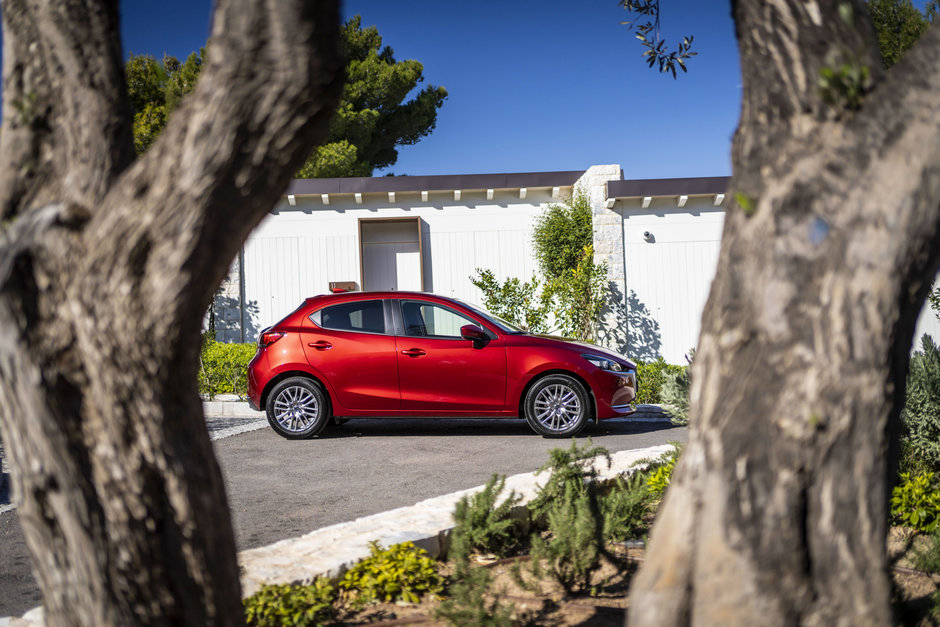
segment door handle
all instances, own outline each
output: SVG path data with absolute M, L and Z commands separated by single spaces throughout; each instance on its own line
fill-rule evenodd
M 332 348 L 332 344 L 330 342 L 323 340 L 320 341 L 308 343 L 308 346 L 314 348 L 318 350 L 327 350 Z
M 411 357 L 418 357 L 426 355 L 426 351 L 422 349 L 416 348 L 413 348 L 404 350 L 400 351 L 404 355 Z

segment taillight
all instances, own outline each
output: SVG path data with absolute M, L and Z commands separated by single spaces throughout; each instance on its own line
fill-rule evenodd
M 259 337 L 258 344 L 259 348 L 265 348 L 271 345 L 276 342 L 280 339 L 285 336 L 285 332 L 263 332 Z

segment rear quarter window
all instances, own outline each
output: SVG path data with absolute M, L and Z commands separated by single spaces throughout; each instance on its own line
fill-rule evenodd
M 360 332 L 382 334 L 386 334 L 384 310 L 382 300 L 366 300 L 342 303 L 322 308 L 309 316 L 310 320 L 323 329 Z

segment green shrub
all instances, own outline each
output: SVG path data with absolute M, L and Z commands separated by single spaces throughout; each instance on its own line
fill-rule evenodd
M 244 398 L 247 394 L 247 368 L 248 364 L 255 354 L 256 348 L 255 344 L 222 343 L 208 339 L 203 344 L 200 356 L 199 385 L 200 393 L 211 399 L 220 394 L 236 394 Z
M 548 574 L 568 593 L 590 591 L 594 573 L 600 568 L 605 549 L 603 538 L 603 520 L 597 500 L 596 491 L 586 486 L 567 483 L 562 497 L 551 502 L 546 510 L 547 528 L 550 535 L 547 540 L 533 534 L 530 565 L 534 565 L 533 575 L 547 566 Z
M 513 492 L 497 506 L 497 501 L 505 486 L 506 478 L 494 474 L 481 492 L 460 499 L 453 515 L 455 526 L 452 533 L 452 554 L 457 559 L 468 556 L 472 552 L 480 552 L 493 554 L 505 558 L 519 548 L 522 531 L 520 522 L 511 516 L 513 508 L 521 502 L 521 496 Z
M 592 210 L 589 199 L 582 189 L 577 189 L 573 198 L 559 204 L 549 204 L 535 221 L 532 235 L 535 258 L 544 276 L 549 280 L 561 278 L 567 271 L 577 267 L 586 246 L 590 246 L 593 242 Z
M 916 475 L 908 473 L 901 473 L 898 485 L 893 489 L 891 501 L 891 514 L 896 520 L 917 530 L 930 533 L 937 529 L 940 524 L 940 492 L 936 484 L 934 472 L 928 472 Z
M 247 625 L 259 627 L 279 627 L 283 625 L 292 625 L 300 627 L 311 627 L 325 624 L 335 617 L 335 605 L 337 590 L 328 579 L 320 577 L 309 585 L 265 585 L 255 594 L 243 600 Z
M 672 423 L 678 426 L 688 425 L 689 419 L 691 376 L 691 367 L 695 352 L 693 348 L 686 356 L 689 365 L 676 370 L 668 370 L 664 374 L 661 390 L 661 402 Z
M 902 440 L 902 468 L 907 469 L 921 468 L 940 472 L 940 351 L 929 335 L 923 335 L 922 340 L 922 351 L 915 352 L 910 361 L 905 404 L 902 414 L 903 429 Z
M 490 312 L 532 333 L 545 333 L 549 331 L 548 318 L 552 306 L 548 291 L 539 292 L 540 283 L 535 276 L 531 282 L 523 282 L 514 277 L 507 279 L 502 285 L 497 281 L 492 270 L 477 268 L 477 277 L 470 277 L 471 283 L 483 292 L 483 306 Z
M 400 602 L 417 603 L 422 596 L 429 595 L 438 596 L 443 590 L 444 578 L 438 573 L 436 562 L 427 556 L 426 550 L 416 548 L 412 542 L 399 543 L 384 550 L 376 540 L 370 543 L 371 555 L 348 571 L 339 583 L 340 588 L 348 591 L 352 602 L 357 605 L 373 602 Z
M 544 516 L 552 503 L 564 497 L 568 486 L 572 485 L 578 487 L 583 486 L 586 481 L 597 479 L 598 473 L 594 466 L 597 458 L 605 459 L 609 468 L 611 461 L 609 453 L 605 447 L 593 447 L 590 437 L 584 447 L 579 447 L 576 439 L 572 437 L 572 445 L 567 449 L 552 448 L 549 452 L 549 461 L 537 470 L 536 474 L 549 470 L 549 477 L 545 485 L 540 487 L 538 495 L 529 503 L 529 508 L 535 518 L 539 519 Z
M 510 603 L 504 603 L 491 591 L 493 579 L 486 567 L 472 567 L 465 558 L 456 564 L 452 584 L 448 590 L 449 596 L 435 609 L 434 616 L 458 627 L 480 626 L 491 627 L 509 627 L 517 623 L 514 621 L 515 607 Z
M 583 250 L 574 267 L 567 269 L 558 277 L 547 281 L 545 290 L 554 305 L 556 331 L 559 335 L 593 343 L 597 336 L 597 323 L 609 297 L 606 265 L 594 263 L 593 245 L 586 245 Z
M 646 477 L 643 472 L 636 471 L 626 478 L 619 477 L 614 481 L 600 500 L 600 508 L 603 519 L 603 536 L 606 541 L 615 542 L 639 537 L 647 527 L 645 517 L 648 513 L 651 499 Z
M 659 459 L 649 463 L 647 467 L 646 476 L 646 483 L 649 493 L 650 498 L 655 499 L 660 499 L 664 495 L 666 490 L 670 484 L 672 474 L 679 456 L 684 446 L 676 442 L 670 442 L 674 449 L 661 455 Z
M 641 404 L 662 404 L 662 388 L 666 373 L 677 373 L 685 371 L 685 367 L 666 363 L 661 357 L 651 362 L 637 362 L 637 371 L 638 389 L 636 403 Z

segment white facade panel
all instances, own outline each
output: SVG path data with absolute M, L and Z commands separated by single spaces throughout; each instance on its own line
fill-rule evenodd
M 662 200 L 647 209 L 625 209 L 623 215 L 626 298 L 630 357 L 647 360 L 661 356 L 669 363 L 686 364 L 685 355 L 697 344 L 702 313 L 717 266 L 724 215 L 723 209 L 713 207 L 709 200 L 693 198 L 680 210 L 673 201 Z
M 530 190 L 525 203 L 519 203 L 518 193 L 498 192 L 488 201 L 483 193 L 462 193 L 462 204 L 454 204 L 453 193 L 431 193 L 425 204 L 418 195 L 396 194 L 397 206 L 389 206 L 387 194 L 363 195 L 363 205 L 334 195 L 328 207 L 317 197 L 296 197 L 296 206 L 282 204 L 255 229 L 245 246 L 246 337 L 252 341 L 260 331 L 294 310 L 305 297 L 327 292 L 330 281 L 354 281 L 361 286 L 359 219 L 419 217 L 422 231 L 423 260 L 414 245 L 399 241 L 393 232 L 385 228 L 379 236 L 391 241 L 362 245 L 384 251 L 370 262 L 377 272 L 388 270 L 387 282 L 397 282 L 398 289 L 420 290 L 421 263 L 424 264 L 425 290 L 478 303 L 482 295 L 470 281 L 477 268 L 488 268 L 501 280 L 515 276 L 528 281 L 536 269 L 530 243 L 533 220 L 552 199 L 547 191 Z

